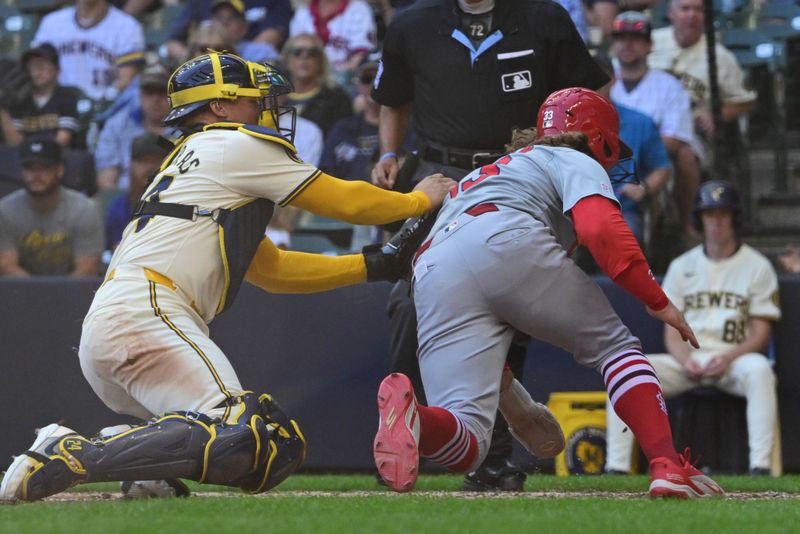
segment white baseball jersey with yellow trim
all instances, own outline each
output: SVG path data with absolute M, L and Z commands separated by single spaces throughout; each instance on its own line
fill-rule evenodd
M 317 168 L 291 157 L 287 148 L 276 142 L 266 141 L 234 129 L 211 129 L 190 136 L 167 165 L 156 177 L 143 196 L 147 200 L 192 205 L 209 210 L 220 208 L 231 209 L 258 198 L 268 199 L 278 204 L 287 203 L 320 174 Z M 167 277 L 176 285 L 206 322 L 213 318 L 225 287 L 225 269 L 220 248 L 219 225 L 209 217 L 201 217 L 194 221 L 165 216 L 142 216 L 133 220 L 124 231 L 122 240 L 111 261 L 109 271 L 123 265 L 145 267 Z M 103 306 L 99 293 L 92 307 Z
M 96 100 L 103 98 L 107 88 L 114 84 L 117 66 L 144 60 L 145 43 L 142 27 L 133 17 L 110 5 L 107 15 L 96 24 L 90 27 L 83 27 L 77 22 L 75 5 L 47 14 L 42 20 L 31 46 L 36 46 L 45 42 L 51 43 L 59 53 L 60 71 L 59 82 L 66 86 L 76 86 L 83 90 L 89 98 Z
M 663 289 L 672 302 L 682 311 L 695 333 L 703 351 L 710 352 L 721 352 L 741 343 L 746 337 L 749 318 L 756 317 L 772 320 L 779 320 L 781 313 L 778 304 L 778 285 L 776 273 L 767 258 L 746 244 L 742 244 L 737 252 L 730 257 L 720 261 L 713 261 L 706 256 L 702 246 L 697 246 L 675 259 L 670 265 L 663 282 Z

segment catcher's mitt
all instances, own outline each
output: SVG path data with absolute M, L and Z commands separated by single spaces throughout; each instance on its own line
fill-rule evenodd
M 421 216 L 407 220 L 396 234 L 384 245 L 370 245 L 363 248 L 367 270 L 367 280 L 371 282 L 376 281 L 386 281 L 395 282 L 401 279 L 409 279 L 411 275 L 411 262 L 414 254 L 430 231 L 436 219 L 437 210 Z

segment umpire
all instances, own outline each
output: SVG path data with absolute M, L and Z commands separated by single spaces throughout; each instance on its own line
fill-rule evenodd
M 458 180 L 477 167 L 491 163 L 503 152 L 513 127 L 525 128 L 535 125 L 537 111 L 546 96 L 559 89 L 575 86 L 597 89 L 610 81 L 592 59 L 567 12 L 560 5 L 548 0 L 419 0 L 405 11 L 399 12 L 387 30 L 382 59 L 371 95 L 381 106 L 379 129 L 381 156 L 372 173 L 372 181 L 381 187 L 406 191 L 426 175 L 438 172 Z M 419 400 L 424 401 L 417 359 L 416 314 L 407 283 L 399 281 L 389 297 L 388 312 L 391 322 L 392 369 L 412 377 Z M 464 489 L 478 491 L 494 490 L 521 491 L 526 475 L 510 462 L 512 442 L 506 421 L 498 414 L 489 455 L 477 471 L 465 477 Z M 407 158 L 400 172 L 397 155 L 412 122 L 419 141 L 417 153 Z M 524 338 L 510 348 L 508 361 L 516 376 L 521 375 L 527 342 Z

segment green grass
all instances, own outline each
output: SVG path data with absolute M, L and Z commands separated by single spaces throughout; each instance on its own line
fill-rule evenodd
M 467 497 L 446 493 L 460 490 L 461 478 L 453 475 L 421 476 L 414 493 L 398 496 L 376 485 L 374 477 L 365 475 L 300 475 L 290 478 L 269 495 L 260 497 L 245 496 L 225 488 L 192 485 L 197 496 L 206 491 L 225 492 L 223 496 L 183 499 L 136 501 L 102 500 L 79 502 L 47 502 L 0 506 L 0 532 L 81 532 L 134 533 L 188 532 L 192 534 L 229 532 L 288 533 L 367 532 L 442 533 L 551 532 L 610 533 L 625 532 L 658 533 L 753 532 L 758 534 L 800 532 L 800 476 L 769 477 L 718 477 L 714 478 L 735 498 L 688 501 L 653 501 L 645 497 L 647 477 L 557 477 L 545 475 L 529 476 L 525 493 L 512 498 Z M 117 492 L 117 484 L 92 484 L 71 491 Z M 332 492 L 336 495 L 301 495 L 302 491 Z M 778 498 L 767 499 L 771 492 L 780 492 Z M 559 496 L 557 492 L 569 492 L 569 496 Z M 755 492 L 762 495 L 736 495 Z M 599 496 L 591 492 L 609 492 Z

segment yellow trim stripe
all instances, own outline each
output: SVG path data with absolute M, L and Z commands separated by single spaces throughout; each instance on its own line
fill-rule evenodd
M 223 76 L 221 68 L 221 63 L 219 58 L 219 54 L 210 54 L 209 57 L 211 61 L 213 74 L 214 78 L 214 86 L 223 86 Z
M 305 437 L 295 420 L 291 419 L 290 422 L 295 432 L 303 444 L 303 451 L 301 459 L 298 465 L 298 467 L 304 463 L 307 453 L 307 442 Z
M 212 444 L 216 439 L 217 435 L 215 426 L 208 427 L 201 422 L 194 420 L 199 423 L 209 431 L 211 437 L 206 446 L 204 452 L 203 463 L 203 467 L 201 475 L 198 481 L 199 483 L 203 483 L 207 475 L 208 469 L 208 464 L 210 449 Z
M 282 207 L 287 205 L 293 200 L 315 180 L 323 173 L 318 168 L 312 175 L 307 178 L 296 187 L 285 199 L 281 201 L 278 205 Z
M 163 172 L 169 165 L 176 156 L 185 143 L 195 134 L 191 134 L 184 137 L 177 143 L 172 151 L 163 161 L 160 168 L 159 167 L 159 172 Z
M 267 483 L 273 461 L 277 455 L 278 450 L 276 445 L 274 441 L 270 440 L 269 442 L 270 448 L 270 452 L 269 457 L 266 464 L 264 475 L 260 484 L 256 490 L 251 493 L 258 493 L 262 492 Z
M 221 84 L 203 85 L 189 88 L 174 92 L 170 96 L 170 101 L 172 108 L 207 100 L 211 100 L 219 98 L 234 100 L 239 97 L 253 97 L 258 98 L 262 96 L 262 92 L 258 89 L 254 88 L 242 88 L 235 84 Z
M 289 141 L 278 136 L 259 132 L 252 129 L 246 125 L 244 125 L 238 128 L 238 131 L 259 139 L 271 141 L 279 144 L 291 150 L 292 153 L 296 154 L 298 149 Z
M 21 496 L 24 501 L 28 500 L 28 482 L 31 476 L 33 475 L 45 465 L 44 463 L 34 459 L 35 464 L 32 470 L 27 473 L 24 477 L 21 484 L 22 488 Z
M 116 60 L 116 64 L 120 65 L 132 62 L 136 62 L 144 60 L 144 51 L 138 51 L 119 56 Z
M 171 321 L 165 314 L 163 314 L 157 304 L 156 295 L 156 283 L 149 280 L 150 292 L 150 302 L 156 316 L 160 318 L 165 324 L 183 340 L 193 348 L 197 354 L 201 357 L 212 374 L 217 385 L 228 400 L 232 398 L 231 393 L 227 390 L 215 369 L 210 361 L 201 349 L 193 342 L 175 325 Z
M 230 286 L 230 269 L 225 246 L 225 237 L 224 230 L 222 225 L 218 225 L 218 232 L 220 251 L 224 272 L 224 278 L 225 282 L 215 314 L 220 314 L 224 307 Z
M 260 455 L 261 447 L 261 440 L 260 435 L 256 427 L 256 423 L 257 419 L 261 419 L 263 424 L 263 419 L 258 415 L 252 415 L 249 426 L 254 436 L 255 441 L 256 445 L 255 450 L 254 459 L 252 467 L 250 471 L 254 471 L 257 469 Z

